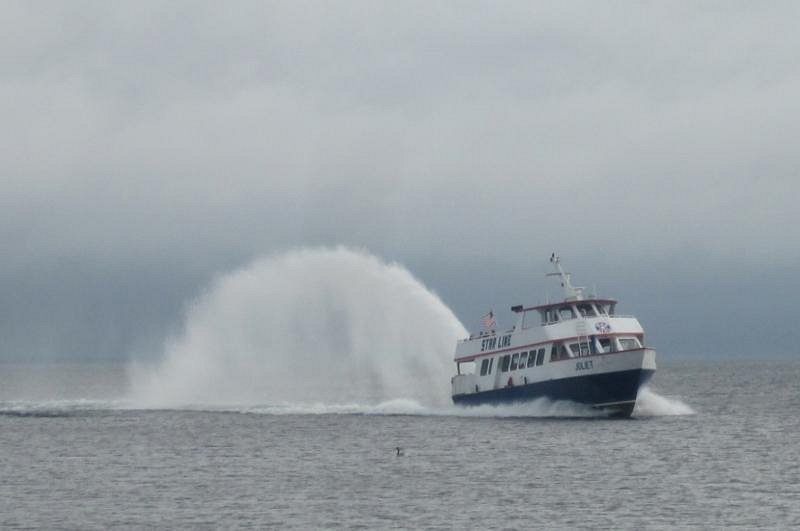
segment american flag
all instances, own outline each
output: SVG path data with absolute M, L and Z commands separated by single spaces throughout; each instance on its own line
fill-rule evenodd
M 490 329 L 495 326 L 496 326 L 496 321 L 493 314 L 493 311 L 489 311 L 487 314 L 482 317 L 482 321 L 484 328 L 489 329 Z

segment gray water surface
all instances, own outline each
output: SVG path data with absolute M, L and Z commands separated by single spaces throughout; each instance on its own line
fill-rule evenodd
M 799 364 L 708 363 L 661 366 L 651 387 L 661 395 L 681 400 L 696 412 L 688 415 L 657 415 L 628 420 L 446 415 L 315 414 L 271 414 L 253 411 L 137 410 L 115 400 L 125 383 L 123 368 L 111 365 L 0 366 L 0 527 L 77 528 L 117 527 L 210 528 L 216 527 L 521 529 L 526 528 L 718 528 L 736 525 L 752 528 L 786 528 L 800 526 Z M 396 445 L 404 448 L 404 456 L 395 456 Z

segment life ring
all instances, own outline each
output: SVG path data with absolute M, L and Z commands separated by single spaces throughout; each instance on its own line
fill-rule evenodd
M 601 322 L 603 321 L 595 323 L 595 328 L 598 332 L 603 333 L 607 333 L 611 331 L 611 327 L 610 326 L 607 322 Z

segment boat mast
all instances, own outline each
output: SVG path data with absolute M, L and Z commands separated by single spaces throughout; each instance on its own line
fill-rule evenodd
M 564 291 L 565 300 L 583 300 L 584 287 L 576 287 L 572 285 L 570 280 L 571 274 L 564 271 L 560 263 L 560 257 L 552 253 L 549 261 L 554 265 L 556 272 L 547 274 L 546 276 L 558 276 L 561 280 L 561 285 Z

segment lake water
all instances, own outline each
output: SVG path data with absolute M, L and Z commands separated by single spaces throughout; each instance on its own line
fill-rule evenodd
M 542 404 L 496 409 L 462 410 L 452 407 L 429 408 L 408 400 L 376 404 L 254 404 L 228 408 L 138 409 L 123 399 L 127 379 L 123 367 L 107 364 L 18 366 L 0 364 L 0 524 L 4 528 L 30 527 L 90 529 L 116 527 L 205 528 L 223 527 L 516 529 L 529 528 L 719 528 L 737 525 L 749 528 L 788 528 L 800 526 L 799 364 L 671 363 L 662 363 L 635 419 L 621 420 L 581 416 L 587 412 L 567 404 Z

